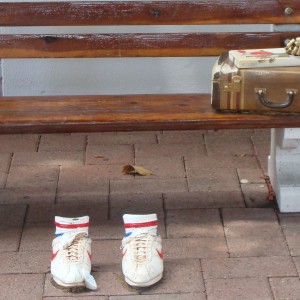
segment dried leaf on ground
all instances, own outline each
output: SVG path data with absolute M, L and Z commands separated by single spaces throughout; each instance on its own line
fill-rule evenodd
M 123 173 L 128 174 L 135 174 L 143 176 L 148 176 L 152 174 L 152 171 L 149 170 L 139 166 L 133 165 L 125 165 L 123 168 Z

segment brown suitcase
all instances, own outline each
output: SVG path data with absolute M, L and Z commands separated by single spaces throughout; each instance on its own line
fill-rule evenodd
M 300 67 L 281 67 L 263 68 L 239 69 L 228 59 L 228 53 L 225 53 L 220 56 L 213 69 L 212 96 L 211 102 L 214 109 L 225 111 L 239 111 L 297 113 L 300 113 L 300 100 L 299 96 L 300 88 Z

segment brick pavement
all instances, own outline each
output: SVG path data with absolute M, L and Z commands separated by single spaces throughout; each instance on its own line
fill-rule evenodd
M 149 300 L 153 299 L 194 300 L 236 300 L 277 300 L 300 299 L 300 214 L 280 214 L 275 204 L 265 200 L 268 192 L 262 176 L 265 172 L 270 139 L 269 130 L 223 130 L 217 131 L 185 131 L 153 132 L 56 134 L 42 135 L 0 135 L 0 299 L 49 299 Z M 50 281 L 50 263 L 51 243 L 54 232 L 53 219 L 55 215 L 78 216 L 90 214 L 92 224 L 90 230 L 93 241 L 93 271 L 99 287 L 96 291 L 73 294 L 54 288 Z M 165 258 L 165 272 L 162 282 L 150 288 L 141 290 L 131 288 L 124 283 L 120 268 L 120 241 L 123 234 L 122 213 L 148 213 L 157 212 L 159 219 L 159 231 L 163 239 Z M 153 170 L 153 176 L 143 177 L 122 174 L 122 167 L 132 162 Z

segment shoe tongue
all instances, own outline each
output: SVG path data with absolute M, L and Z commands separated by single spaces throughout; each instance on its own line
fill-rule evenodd
M 128 236 L 131 237 L 139 237 L 147 235 L 155 235 L 157 234 L 153 231 L 146 229 L 139 229 L 134 231 Z
M 84 280 L 86 288 L 93 290 L 96 290 L 97 288 L 97 284 L 93 276 L 86 271 L 85 269 L 81 269 L 81 274 Z
M 78 236 L 80 236 L 84 237 L 88 235 L 84 232 L 80 232 L 76 231 L 75 232 L 71 232 L 64 235 L 64 242 L 65 240 L 63 248 L 65 249 L 69 247 Z

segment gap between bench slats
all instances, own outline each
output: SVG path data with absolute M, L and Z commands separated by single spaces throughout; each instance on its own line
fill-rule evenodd
M 284 115 L 280 114 L 274 115 L 218 113 L 211 108 L 209 94 L 175 94 L 173 95 L 131 95 L 109 96 L 66 96 L 0 97 L 0 133 L 23 133 L 27 132 L 36 133 L 64 132 L 99 131 L 158 130 L 211 129 L 236 128 L 258 128 L 289 127 L 300 127 L 299 115 Z
M 129 34 L 83 34 L 43 35 L 26 34 L 16 35 L 0 35 L 0 58 L 63 58 L 74 57 L 78 58 L 85 57 L 161 57 L 206 56 L 216 56 L 223 52 L 231 49 L 250 48 L 264 48 L 267 44 L 269 48 L 283 47 L 285 39 L 294 37 L 300 33 L 276 32 L 261 32 L 257 33 L 183 33 Z
M 178 1 L 172 1 L 103 1 L 35 2 L 24 2 L 20 3 L 8 2 L 0 3 L 0 26 L 62 26 L 103 25 L 162 25 L 166 24 L 173 25 L 210 24 L 269 24 L 292 23 L 300 23 L 300 1 L 259 0 L 261 1 L 245 0 L 211 1 L 205 0 L 190 1 L 186 0 Z M 285 14 L 285 10 L 288 5 L 293 11 L 289 14 Z

